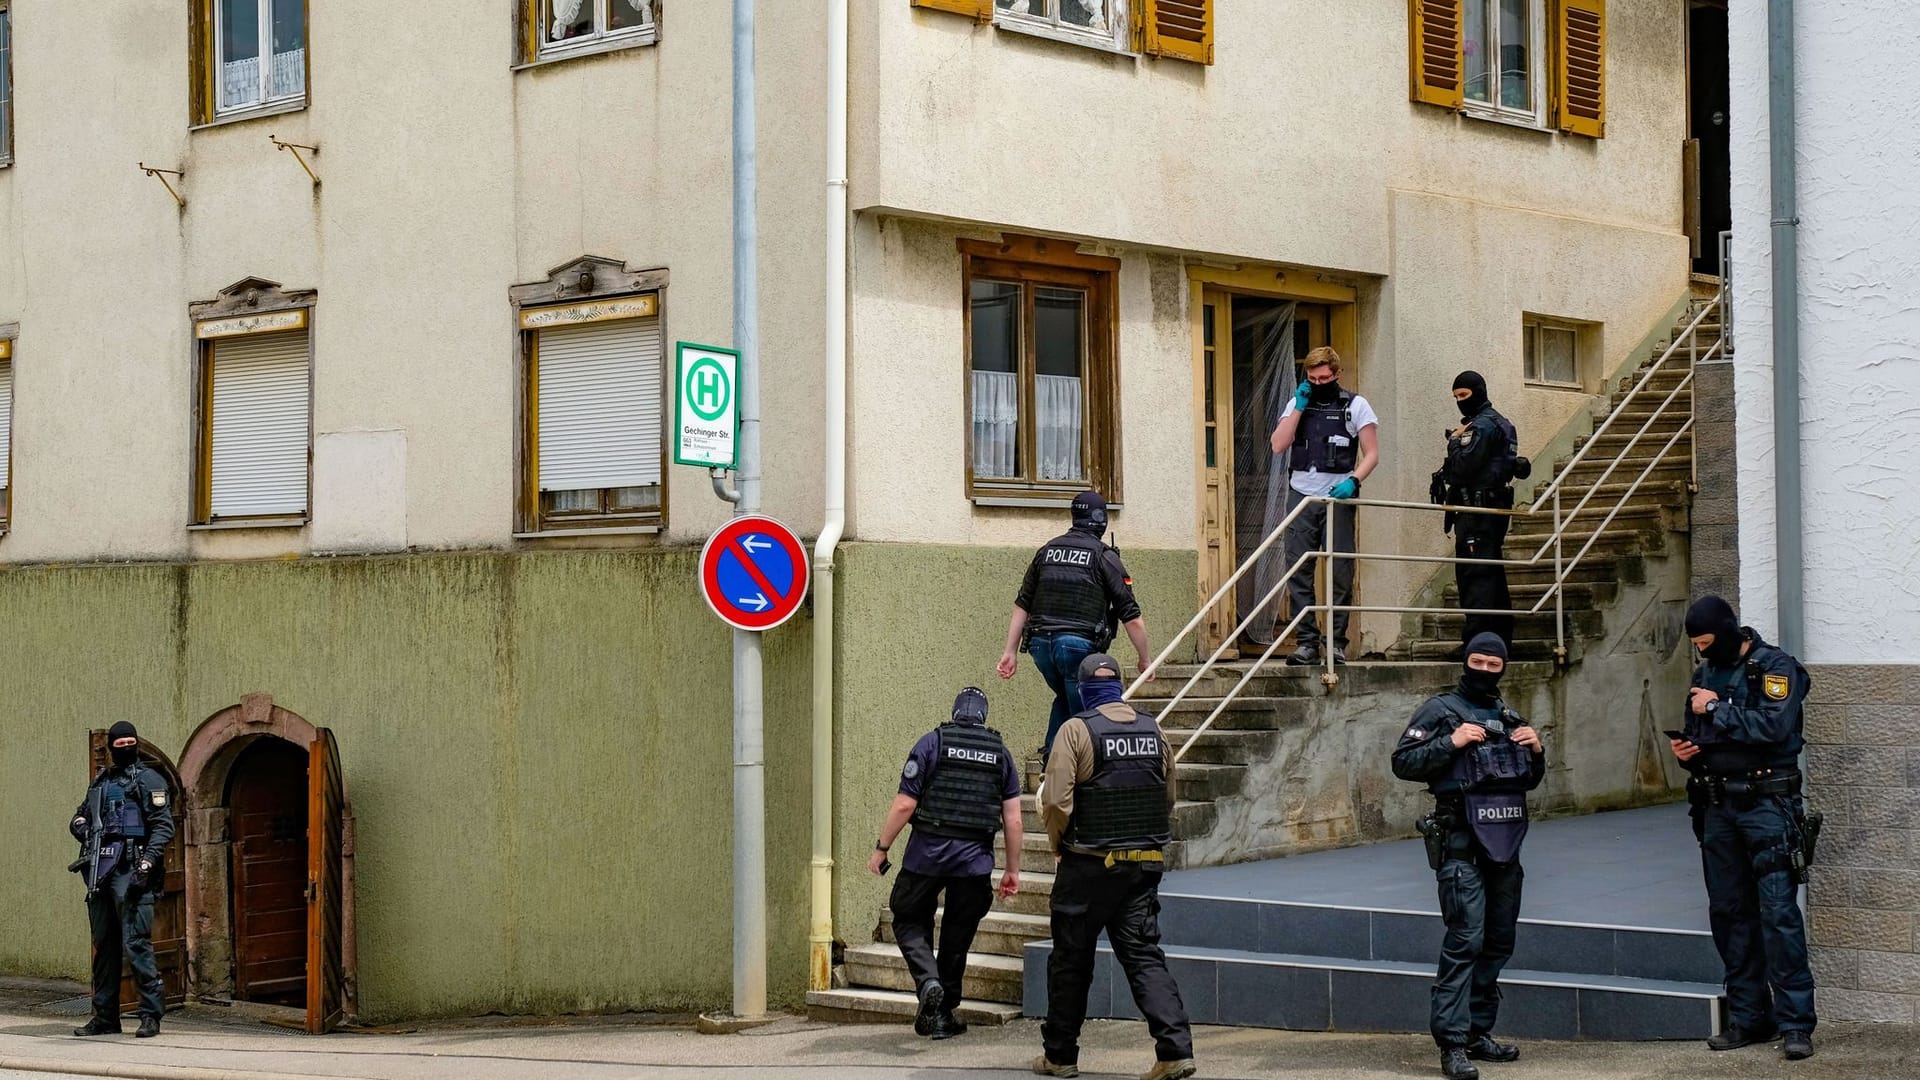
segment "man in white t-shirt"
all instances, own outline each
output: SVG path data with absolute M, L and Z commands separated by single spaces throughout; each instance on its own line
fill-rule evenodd
M 1275 455 L 1291 450 L 1286 512 L 1290 514 L 1303 500 L 1329 495 L 1338 501 L 1356 498 L 1361 484 L 1379 464 L 1377 416 L 1367 400 L 1339 386 L 1340 359 L 1331 346 L 1312 349 L 1303 362 L 1305 377 L 1286 406 L 1270 441 Z M 1320 502 L 1308 505 L 1287 528 L 1284 539 L 1286 565 L 1293 566 L 1305 552 L 1325 550 L 1330 518 L 1335 552 L 1355 551 L 1355 506 Z M 1309 616 L 1298 624 L 1296 651 L 1287 659 L 1289 664 L 1311 664 L 1321 659 L 1325 639 L 1315 617 Z M 1301 566 L 1287 585 L 1293 612 L 1315 604 L 1315 581 L 1321 560 L 1313 559 Z M 1351 599 L 1355 560 L 1333 558 L 1331 604 L 1347 605 Z M 1349 611 L 1335 611 L 1331 622 L 1332 654 L 1335 662 L 1345 662 Z

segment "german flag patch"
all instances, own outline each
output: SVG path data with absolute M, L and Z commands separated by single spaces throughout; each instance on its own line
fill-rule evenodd
M 1786 675 L 1768 674 L 1763 677 L 1763 692 L 1768 699 L 1777 701 L 1784 700 L 1790 695 L 1790 680 Z

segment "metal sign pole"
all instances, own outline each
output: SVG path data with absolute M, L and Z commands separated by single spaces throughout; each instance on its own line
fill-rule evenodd
M 759 1019 L 767 1013 L 767 939 L 764 813 L 764 760 L 761 639 L 758 631 L 733 631 L 733 1015 L 740 1019 Z M 733 55 L 732 78 L 734 346 L 740 353 L 738 380 L 740 412 L 736 517 L 756 513 L 761 506 L 760 419 L 758 340 L 755 115 L 754 0 L 733 0 Z

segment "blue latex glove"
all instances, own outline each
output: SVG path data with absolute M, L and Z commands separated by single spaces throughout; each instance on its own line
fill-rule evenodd
M 1339 482 L 1330 492 L 1331 497 L 1342 500 L 1355 498 L 1359 491 L 1359 482 L 1355 479 L 1350 477 Z
M 1306 408 L 1310 399 L 1311 385 L 1308 381 L 1302 380 L 1297 387 L 1294 396 L 1295 410 L 1303 412 Z

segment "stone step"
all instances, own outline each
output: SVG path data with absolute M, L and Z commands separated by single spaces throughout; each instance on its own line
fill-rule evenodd
M 1051 873 L 1054 863 L 1046 834 L 1042 831 L 1028 831 L 1023 834 L 1023 842 L 1020 854 L 1020 868 L 1023 876 L 1030 873 Z M 1000 842 L 996 848 L 996 873 L 1005 866 L 1004 843 Z
M 1216 764 L 1245 765 L 1267 759 L 1278 744 L 1280 734 L 1276 731 L 1246 731 L 1224 730 L 1215 725 L 1193 737 L 1205 713 L 1197 713 L 1189 717 L 1192 727 L 1163 726 L 1163 734 L 1176 749 L 1187 747 L 1180 760 L 1183 772 L 1190 765 Z M 1232 707 L 1221 715 L 1223 720 L 1234 711 Z
M 1453 652 L 1462 646 L 1458 635 L 1445 638 L 1423 638 L 1407 644 L 1400 650 L 1400 655 L 1409 661 L 1448 662 Z M 1551 637 L 1543 638 L 1519 638 L 1509 643 L 1509 663 L 1528 661 L 1545 662 L 1553 660 L 1556 643 Z M 1577 638 L 1569 636 L 1568 644 L 1570 657 L 1578 657 Z
M 1457 614 L 1421 615 L 1420 629 L 1422 638 L 1443 640 L 1457 644 L 1460 640 L 1466 616 Z M 1599 638 L 1604 635 L 1604 614 L 1599 610 L 1569 611 L 1564 612 L 1567 634 L 1571 637 Z M 1555 614 L 1551 609 L 1539 613 L 1515 615 L 1514 634 L 1522 638 L 1552 638 L 1555 633 Z
M 1307 683 L 1264 668 L 1239 692 L 1242 698 L 1266 701 L 1274 708 L 1286 708 L 1285 699 L 1304 699 L 1313 696 Z M 1154 681 L 1140 685 L 1130 700 L 1150 711 L 1158 712 L 1161 707 L 1155 703 L 1171 699 L 1199 672 L 1200 664 L 1167 664 L 1159 671 Z M 1217 662 L 1190 695 L 1215 698 L 1222 696 L 1238 682 L 1245 669 L 1243 662 L 1233 658 L 1229 657 Z
M 910 992 L 915 989 L 904 959 L 894 945 L 882 942 L 846 948 L 844 957 L 849 983 L 854 987 Z M 967 998 L 990 1002 L 1017 1003 L 1022 1000 L 1023 982 L 1021 958 L 975 953 L 970 953 L 964 977 L 964 991 Z
M 1419 1033 L 1428 1031 L 1434 961 L 1377 960 L 1168 945 L 1164 949 L 1192 1023 L 1318 1031 Z M 1501 1032 L 1530 1039 L 1630 1041 L 1703 1038 L 1720 1031 L 1721 987 L 1715 984 L 1509 968 L 1502 975 Z M 1108 945 L 1099 948 L 1095 977 L 1089 991 L 1087 1016 L 1138 1020 L 1130 990 Z M 1044 966 L 1053 946 L 1049 940 L 1028 946 L 1024 1009 L 1029 1016 L 1045 1015 L 1047 989 Z
M 1564 591 L 1563 606 L 1570 611 L 1591 611 L 1611 603 L 1618 594 L 1617 582 L 1612 580 L 1583 583 L 1569 583 Z M 1521 582 L 1516 581 L 1509 575 L 1509 594 L 1517 606 L 1531 605 L 1547 594 L 1551 585 L 1551 573 L 1545 580 Z M 1442 600 L 1443 606 L 1458 607 L 1458 586 L 1449 584 L 1443 589 Z
M 1601 560 L 1590 559 L 1584 560 L 1567 571 L 1568 585 L 1585 584 L 1640 584 L 1645 582 L 1645 559 L 1636 555 L 1617 554 Z M 1544 585 L 1554 580 L 1556 574 L 1550 556 L 1537 566 L 1508 568 L 1509 588 L 1525 585 Z M 1570 558 L 1573 552 L 1567 552 L 1565 557 Z
M 1690 435 L 1681 437 L 1670 449 L 1665 448 L 1674 431 L 1640 433 L 1637 427 L 1623 430 L 1611 429 L 1598 436 L 1583 436 L 1576 439 L 1572 448 L 1576 454 L 1586 448 L 1590 457 L 1597 456 L 1608 461 L 1618 457 L 1632 444 L 1633 452 L 1629 458 L 1638 457 L 1645 461 L 1660 453 L 1686 460 Z
M 806 997 L 808 1019 L 817 1022 L 840 1023 L 911 1023 L 918 1011 L 918 1000 L 913 993 L 869 988 L 847 988 L 827 991 L 809 991 Z M 1009 1003 L 976 1001 L 966 997 L 955 1014 L 961 1022 L 975 1026 L 997 1026 L 1021 1018 L 1021 1006 Z
M 972 953 L 1019 958 L 1025 945 L 1032 941 L 1050 937 L 1050 920 L 1049 916 L 991 911 L 981 921 L 972 946 Z M 896 944 L 893 913 L 889 910 L 881 913 L 879 936 L 883 943 Z M 943 924 L 944 907 L 936 912 L 936 928 Z
M 1282 697 L 1256 696 L 1252 688 L 1260 684 L 1260 676 L 1248 683 L 1248 689 L 1236 695 L 1230 707 L 1213 722 L 1212 729 L 1244 732 L 1277 731 L 1305 718 L 1312 699 L 1298 696 Z M 1155 713 L 1163 730 L 1194 726 L 1217 706 L 1218 702 L 1239 680 L 1238 673 L 1229 678 L 1214 678 L 1211 674 L 1208 680 L 1169 709 L 1163 703 L 1144 698 L 1136 699 L 1136 706 Z M 1274 662 L 1283 659 L 1277 653 Z

